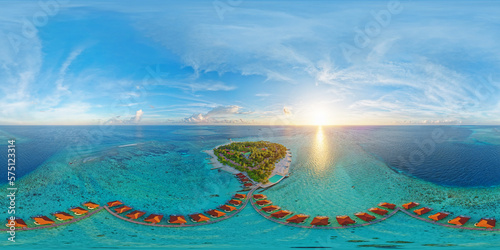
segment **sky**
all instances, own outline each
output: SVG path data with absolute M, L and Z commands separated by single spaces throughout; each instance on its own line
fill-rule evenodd
M 235 0 L 195 1 L 90 1 L 47 0 L 35 1 L 2 1 L 0 12 L 0 111 L 0 125 L 86 125 L 91 124 L 136 125 L 176 124 L 203 125 L 219 124 L 252 125 L 371 125 L 434 124 L 500 124 L 500 1 L 257 1 Z

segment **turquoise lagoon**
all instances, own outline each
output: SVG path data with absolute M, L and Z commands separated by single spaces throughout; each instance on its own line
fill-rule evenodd
M 48 215 L 90 200 L 102 204 L 114 200 L 120 200 L 136 209 L 150 213 L 173 214 L 190 214 L 214 208 L 228 200 L 241 188 L 237 180 L 230 174 L 212 169 L 204 151 L 228 141 L 267 140 L 283 144 L 292 151 L 291 176 L 263 192 L 277 205 L 297 213 L 328 216 L 349 215 L 375 206 L 380 202 L 403 203 L 415 201 L 439 211 L 448 211 L 454 215 L 465 214 L 473 217 L 467 227 L 483 217 L 500 217 L 500 135 L 498 127 L 478 126 L 298 127 L 240 126 L 123 126 L 111 127 L 89 126 L 0 126 L 0 143 L 6 148 L 7 139 L 16 138 L 18 173 L 17 215 L 27 221 L 33 215 Z M 190 228 L 160 228 L 137 225 L 117 219 L 105 211 L 77 223 L 56 228 L 16 233 L 16 243 L 8 242 L 6 232 L 0 244 L 1 248 L 136 248 L 181 247 L 204 248 L 261 248 L 265 247 L 300 248 L 312 247 L 341 249 L 362 248 L 430 249 L 436 247 L 448 249 L 468 247 L 474 249 L 500 249 L 498 232 L 471 231 L 440 227 L 414 219 L 400 213 L 380 223 L 360 228 L 333 230 L 317 230 L 288 227 L 267 220 L 248 206 L 232 219 L 213 224 Z M 1 189 L 6 190 L 6 177 L 2 176 Z M 7 208 L 7 199 L 3 198 L 1 206 Z M 7 209 L 0 212 L 6 219 Z M 1 160 L 6 162 L 6 155 L 0 155 Z

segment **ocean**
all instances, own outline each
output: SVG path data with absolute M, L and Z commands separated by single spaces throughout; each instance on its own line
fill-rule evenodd
M 239 182 L 229 173 L 212 170 L 207 154 L 202 152 L 229 141 L 251 141 L 264 140 L 283 144 L 292 151 L 291 175 L 278 184 L 262 192 L 275 204 L 290 211 L 316 216 L 351 215 L 375 206 L 382 201 L 399 205 L 412 201 L 418 202 L 437 211 L 446 211 L 454 215 L 466 214 L 472 218 L 465 226 L 473 227 L 473 223 L 484 217 L 500 217 L 500 127 L 489 126 L 200 126 L 0 126 L 0 144 L 5 153 L 0 154 L 0 161 L 7 163 L 7 140 L 16 139 L 16 215 L 28 222 L 31 216 L 46 215 L 91 201 L 102 204 L 119 199 L 135 209 L 151 213 L 187 215 L 212 209 L 226 202 L 241 188 Z M 74 248 L 156 248 L 160 247 L 251 248 L 363 248 L 430 249 L 435 247 L 496 249 L 500 248 L 498 232 L 473 231 L 442 227 L 421 221 L 400 213 L 380 223 L 358 228 L 331 230 L 296 228 L 277 224 L 262 217 L 251 206 L 247 207 L 233 218 L 218 223 L 188 228 L 162 228 L 139 225 L 117 219 L 105 211 L 76 223 L 56 228 L 17 232 L 16 243 L 8 242 L 6 233 L 0 247 L 33 248 L 69 247 Z M 7 193 L 7 172 L 1 171 L 0 186 L 3 193 Z M 8 198 L 3 198 L 1 204 L 0 215 L 7 219 Z

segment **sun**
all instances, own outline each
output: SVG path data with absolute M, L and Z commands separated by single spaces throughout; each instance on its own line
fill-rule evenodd
M 315 112 L 313 120 L 313 124 L 319 126 L 326 125 L 327 123 L 327 118 L 326 114 L 319 110 Z
M 330 121 L 329 117 L 329 113 L 325 106 L 314 105 L 311 111 L 311 118 L 310 116 L 311 121 L 310 124 L 318 126 L 328 125 Z

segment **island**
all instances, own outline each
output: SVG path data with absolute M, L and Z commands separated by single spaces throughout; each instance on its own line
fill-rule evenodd
M 240 172 L 244 173 L 256 183 L 268 184 L 276 183 L 287 175 L 291 160 L 291 155 L 287 148 L 281 144 L 264 141 L 256 141 L 254 142 L 233 142 L 218 146 L 212 150 L 214 152 L 207 152 L 218 161 L 218 166 L 224 170 L 234 173 Z M 234 169 L 223 168 L 223 166 L 228 166 Z

